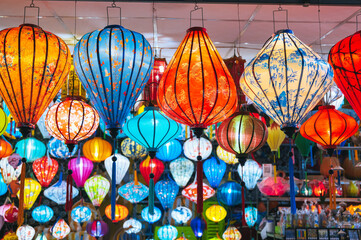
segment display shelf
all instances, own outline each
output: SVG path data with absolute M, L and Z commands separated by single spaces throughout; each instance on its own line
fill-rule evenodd
M 263 200 L 283 202 L 288 202 L 290 201 L 290 197 L 264 197 Z M 336 202 L 346 202 L 361 203 L 361 198 L 357 197 L 353 198 L 336 198 Z M 322 200 L 318 197 L 296 197 L 296 202 L 302 202 L 306 200 L 311 201 L 316 201 L 320 202 Z M 326 197 L 325 202 L 329 202 L 329 198 L 327 198 Z
M 267 237 L 273 238 L 276 239 L 284 239 L 284 235 L 280 234 L 272 233 L 267 233 Z

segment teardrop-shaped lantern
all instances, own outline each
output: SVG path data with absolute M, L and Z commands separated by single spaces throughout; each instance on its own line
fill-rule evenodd
M 267 142 L 272 152 L 277 152 L 280 146 L 283 142 L 286 136 L 284 132 L 280 129 L 280 127 L 277 123 L 273 121 L 268 128 L 268 135 Z
M 254 189 L 256 185 L 258 180 L 261 178 L 262 174 L 262 167 L 255 161 L 251 159 L 247 159 L 247 160 L 244 165 L 244 166 L 239 165 L 237 169 L 239 175 L 243 182 L 244 182 L 247 189 L 250 190 Z
M 195 137 L 193 137 L 184 142 L 183 148 L 185 156 L 190 159 L 196 161 L 199 155 L 199 153 L 202 158 L 202 159 L 206 159 L 211 155 L 212 151 L 212 144 L 209 140 L 202 137 L 200 139 Z
M 140 144 L 137 143 L 129 138 L 126 138 L 122 141 L 121 146 L 121 150 L 124 156 L 125 156 L 132 160 L 139 159 L 144 159 L 147 155 L 148 154 L 146 148 Z
M 102 162 L 112 154 L 112 145 L 107 141 L 99 137 L 96 137 L 84 143 L 82 150 L 85 157 L 94 162 Z
M 203 167 L 204 173 L 206 177 L 212 188 L 217 188 L 221 181 L 226 171 L 226 163 L 220 160 L 215 158 L 216 157 L 211 157 L 211 158 L 207 160 L 203 163 Z
M 0 207 L 0 216 L 2 216 L 4 217 L 4 221 L 9 223 L 13 223 L 17 221 L 18 217 L 18 213 L 19 211 L 17 207 L 13 204 L 5 204 L 1 206 Z
M 66 237 L 70 232 L 71 230 L 69 226 L 65 221 L 64 219 L 59 219 L 54 225 L 51 229 L 52 235 L 54 238 L 58 239 L 62 239 Z
M 9 121 L 9 119 L 7 115 L 3 109 L 1 107 L 0 110 L 0 136 L 4 134 L 7 129 Z
M 141 215 L 144 220 L 149 223 L 153 223 L 158 221 L 161 218 L 162 214 L 161 210 L 155 206 L 154 207 L 154 213 L 152 214 L 150 214 L 149 209 L 149 207 L 145 207 L 141 212 Z
M 150 173 L 153 173 L 154 175 L 154 183 L 156 183 L 162 174 L 164 170 L 164 166 L 163 162 L 155 158 L 153 159 L 152 160 L 149 156 L 148 158 L 141 162 L 139 169 L 144 179 L 149 186 L 150 177 Z
M 71 214 L 71 216 L 72 220 L 78 223 L 82 223 L 81 224 L 90 220 L 92 215 L 91 209 L 87 207 L 82 205 L 80 205 L 72 209 Z
M 152 66 L 153 57 L 151 47 L 147 40 L 139 33 L 124 28 L 118 25 L 111 25 L 101 29 L 85 34 L 82 38 L 76 45 L 74 51 L 74 62 L 77 73 L 80 80 L 84 86 L 95 108 L 106 125 L 107 129 L 111 130 L 113 138 L 117 137 L 117 132 L 121 127 L 143 89 L 149 78 Z
M 44 205 L 41 205 L 33 209 L 32 214 L 31 214 L 33 219 L 38 222 L 41 223 L 45 223 L 51 220 L 54 215 L 53 209 L 48 206 Z
M 56 158 L 61 159 L 65 159 L 70 158 L 70 157 L 75 155 L 78 149 L 78 147 L 76 144 L 72 152 L 70 152 L 68 146 L 62 141 L 55 138 L 51 138 L 53 139 L 50 139 L 47 145 L 48 150 L 50 155 Z
M 219 159 L 223 160 L 225 163 L 233 165 L 234 164 L 238 163 L 238 161 L 235 154 L 229 152 L 225 150 L 219 145 L 218 146 L 216 152 Z
M 13 150 L 11 144 L 4 139 L 5 138 L 0 138 L 0 159 L 10 156 L 13 152 Z
M 156 195 L 160 202 L 164 210 L 167 211 L 168 209 L 172 209 L 174 201 L 178 194 L 179 190 L 179 188 L 177 184 L 172 180 L 168 178 L 167 179 L 159 181 L 155 184 L 155 191 Z
M 23 139 L 18 142 L 15 146 L 16 152 L 18 154 L 23 158 L 26 158 L 27 162 L 32 162 L 37 159 L 43 157 L 46 153 L 46 147 L 44 143 L 32 137 L 24 139 Z
M 59 180 L 59 181 L 44 191 L 44 196 L 55 202 L 59 205 L 65 204 L 67 199 L 67 190 L 69 187 L 66 181 Z M 79 190 L 76 188 L 72 186 L 71 185 L 72 189 L 71 191 L 72 193 L 71 197 L 72 199 L 74 198 L 79 194 Z
M 100 175 L 96 175 L 92 177 L 88 179 L 87 179 L 84 185 L 84 188 L 88 196 L 92 202 L 94 206 L 99 207 L 107 194 L 110 188 L 110 184 L 108 180 L 102 176 Z
M 173 240 L 177 238 L 178 232 L 177 228 L 173 226 L 168 224 L 160 227 L 157 232 L 157 235 L 160 240 Z
M 207 225 L 203 218 L 198 216 L 192 220 L 190 224 L 194 234 L 195 235 L 197 239 L 201 239 L 202 236 L 207 227 Z
M 229 226 L 223 234 L 222 236 L 224 240 L 240 240 L 242 237 L 241 233 L 239 231 L 236 227 L 232 226 Z
M 33 171 L 35 175 L 42 187 L 48 187 L 58 170 L 58 162 L 48 156 L 44 156 L 44 157 L 38 159 L 34 161 L 32 165 Z
M 183 157 L 181 157 L 171 162 L 169 166 L 170 170 L 171 173 L 176 183 L 182 188 L 186 186 L 194 172 L 194 164 L 189 160 Z
M 130 162 L 127 158 L 120 154 L 117 153 L 105 159 L 104 164 L 107 172 L 111 179 L 112 179 L 113 160 L 111 159 L 114 157 L 116 158 L 115 162 L 116 170 L 116 184 L 120 184 L 123 179 L 129 168 Z
M 69 161 L 68 165 L 68 169 L 72 170 L 72 176 L 75 182 L 78 187 L 83 187 L 86 181 L 90 175 L 93 169 L 93 162 L 88 159 L 84 157 L 77 157 L 79 158 L 74 158 Z
M 36 124 L 50 103 L 54 98 L 67 78 L 70 66 L 70 60 L 71 54 L 65 42 L 54 34 L 50 33 L 35 25 L 29 24 L 23 24 L 18 27 L 5 29 L 0 32 L 0 77 L 2 81 L 0 85 L 0 93 L 11 113 L 21 131 L 23 131 L 23 136 L 26 137 L 31 129 L 34 129 Z
M 105 209 L 105 215 L 106 215 L 108 219 L 112 220 L 112 222 L 116 223 L 117 222 L 121 221 L 127 217 L 129 213 L 129 211 L 125 206 L 118 204 L 116 204 L 115 207 L 115 214 L 114 219 L 113 221 L 111 216 L 112 212 L 111 209 L 111 205 L 108 205 Z
M 218 222 L 222 221 L 227 215 L 227 212 L 222 206 L 218 205 L 212 205 L 206 210 L 205 214 L 209 220 L 210 220 L 217 223 Z
M 118 194 L 133 204 L 136 203 L 138 203 L 148 197 L 149 193 L 149 191 L 148 187 L 141 183 L 137 181 L 131 181 L 133 182 L 128 182 L 128 183 L 122 186 L 118 189 Z
M 29 225 L 21 225 L 23 226 L 18 227 L 16 231 L 16 235 L 18 240 L 32 240 L 35 235 L 35 229 Z
M 180 206 L 172 210 L 171 215 L 172 218 L 179 224 L 186 224 L 192 217 L 192 212 L 189 208 L 182 206 Z
M 40 193 L 42 188 L 41 189 L 41 185 L 35 180 L 30 178 L 25 178 L 24 187 L 24 209 L 28 209 L 27 210 L 31 209 L 36 200 Z M 20 190 L 17 195 L 18 198 L 20 198 Z
M 156 157 L 161 160 L 164 161 L 171 161 L 179 157 L 182 152 L 182 145 L 178 140 L 174 139 L 169 141 L 157 150 Z
M 219 201 L 227 206 L 234 206 L 239 205 L 242 201 L 242 189 L 241 185 L 234 181 L 227 181 L 227 182 L 221 185 L 217 190 L 217 197 L 218 201 Z
M 246 222 L 249 227 L 253 227 L 255 224 L 257 220 L 258 216 L 258 209 L 254 207 L 248 207 L 246 208 L 245 209 L 245 216 Z

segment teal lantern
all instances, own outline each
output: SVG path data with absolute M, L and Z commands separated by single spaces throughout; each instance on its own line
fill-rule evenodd
M 54 215 L 53 209 L 48 206 L 44 205 L 41 205 L 37 207 L 32 211 L 32 218 L 36 221 L 40 223 L 46 223 L 50 221 Z
M 155 184 L 155 191 L 156 195 L 164 209 L 165 210 L 172 209 L 175 198 L 176 198 L 179 191 L 179 186 L 172 180 L 168 178 L 167 179 L 159 181 Z
M 5 194 L 6 194 L 8 188 L 3 178 L 2 174 L 0 174 L 0 196 L 1 196 Z
M 217 199 L 222 203 L 228 206 L 234 206 L 239 205 L 242 201 L 242 186 L 236 182 L 234 181 L 227 181 L 227 182 L 221 185 L 217 190 Z
M 245 218 L 246 222 L 249 227 L 253 227 L 255 224 L 257 220 L 258 216 L 258 212 L 257 208 L 253 207 L 249 207 L 245 208 Z
M 226 163 L 214 157 L 209 158 L 211 159 L 206 160 L 203 164 L 203 170 L 206 177 L 208 181 L 212 188 L 217 188 L 221 181 L 226 171 L 227 165 L 226 167 Z
M 182 145 L 178 140 L 174 139 L 165 144 L 157 150 L 156 157 L 157 158 L 163 161 L 171 161 L 177 158 L 181 155 L 182 151 Z
M 22 158 L 26 158 L 27 162 L 32 162 L 41 157 L 45 156 L 46 152 L 46 148 L 45 144 L 38 140 L 32 137 L 30 137 L 19 141 L 15 146 L 16 151 Z
M 158 229 L 157 235 L 160 240 L 175 240 L 178 234 L 178 232 L 177 228 L 173 226 L 168 224 L 163 226 Z
M 73 220 L 74 221 L 81 224 L 90 220 L 92 215 L 91 209 L 87 207 L 82 205 L 80 205 L 72 209 L 71 213 L 71 217 Z
M 152 215 L 149 211 L 149 207 L 145 207 L 141 212 L 141 216 L 146 222 L 151 223 L 157 222 L 161 217 L 162 215 L 162 213 L 160 209 L 154 206 L 154 212 Z

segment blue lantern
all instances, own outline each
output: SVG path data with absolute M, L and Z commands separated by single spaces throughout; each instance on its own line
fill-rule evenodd
M 161 204 L 165 210 L 172 209 L 174 201 L 177 196 L 179 190 L 179 186 L 172 180 L 168 178 L 168 179 L 163 180 L 159 181 L 155 184 L 155 192 L 157 197 L 161 203 Z
M 203 234 L 206 229 L 206 223 L 203 218 L 202 218 L 198 216 L 192 220 L 190 224 L 193 231 L 197 239 L 199 239 L 201 238 Z
M 51 220 L 54 214 L 53 209 L 45 205 L 41 205 L 37 207 L 32 211 L 32 218 L 36 221 L 40 223 L 45 223 Z
M 232 181 L 227 181 L 227 182 L 221 185 L 217 190 L 217 199 L 222 203 L 228 206 L 234 206 L 239 205 L 242 201 L 242 189 L 241 185 L 236 182 Z
M 208 181 L 212 188 L 217 188 L 221 181 L 226 171 L 226 163 L 214 157 L 211 157 L 211 158 L 207 160 L 203 163 L 203 167 L 204 173 Z
M 90 208 L 87 207 L 82 205 L 80 205 L 72 209 L 71 214 L 71 216 L 72 220 L 78 223 L 83 223 L 88 221 L 91 219 L 92 213 L 90 209 Z
M 164 161 L 171 161 L 179 157 L 182 152 L 182 146 L 180 142 L 178 140 L 174 139 L 168 142 L 158 149 L 158 152 L 156 153 L 156 157 L 161 160 Z
M 142 219 L 149 223 L 153 223 L 158 221 L 161 218 L 162 214 L 161 210 L 158 208 L 154 206 L 154 214 L 150 214 L 149 211 L 149 207 L 144 208 L 141 212 Z
M 62 141 L 55 138 L 51 138 L 53 139 L 50 139 L 47 145 L 50 155 L 51 155 L 56 158 L 61 159 L 66 159 L 71 157 L 75 155 L 77 151 L 78 147 L 78 145 L 74 145 L 74 148 L 72 152 L 69 152 L 69 150 L 66 144 Z
M 5 194 L 6 194 L 8 188 L 2 176 L 2 174 L 0 174 L 0 196 L 4 195 Z
M 249 227 L 253 227 L 255 224 L 257 220 L 258 216 L 258 212 L 257 208 L 253 207 L 249 207 L 245 208 L 245 218 L 246 222 Z
M 32 137 L 30 137 L 25 139 L 21 140 L 15 145 L 16 153 L 18 153 L 22 158 L 26 158 L 27 162 L 32 162 L 37 159 L 42 157 L 45 156 L 46 152 L 46 148 L 45 144 L 38 140 Z
M 14 138 L 18 139 L 22 137 L 22 135 L 19 130 L 16 126 L 16 124 L 15 120 L 11 119 L 9 119 L 9 124 L 7 126 L 6 132 L 10 135 L 16 137 Z M 10 111 L 4 101 L 3 100 L 2 105 L 3 109 L 6 115 L 9 116 L 11 114 Z
M 158 229 L 157 236 L 158 236 L 160 240 L 175 240 L 178 234 L 178 232 L 177 228 L 171 225 L 164 225 Z
M 65 204 L 66 203 L 67 191 L 67 182 L 60 179 L 59 181 L 44 191 L 44 196 L 55 202 L 59 205 Z M 79 194 L 79 190 L 76 188 L 72 186 L 72 198 L 74 198 Z
M 118 190 L 118 194 L 133 204 L 141 201 L 148 197 L 149 193 L 149 191 L 148 187 L 141 183 L 137 181 L 133 181 L 121 186 Z
M 153 62 L 153 56 L 151 47 L 148 41 L 139 33 L 124 28 L 118 25 L 111 25 L 101 29 L 85 34 L 82 38 L 76 45 L 74 51 L 74 62 L 75 68 L 80 80 L 85 88 L 88 95 L 95 108 L 111 133 L 112 137 L 116 138 L 118 131 L 122 126 L 124 122 L 142 91 L 150 76 Z

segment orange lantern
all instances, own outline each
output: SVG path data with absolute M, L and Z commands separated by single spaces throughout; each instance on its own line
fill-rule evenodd
M 33 167 L 33 171 L 41 186 L 44 187 L 48 187 L 58 170 L 58 162 L 54 159 L 53 159 L 48 156 L 44 156 L 44 157 L 38 159 L 34 161 L 32 167 Z
M 101 162 L 105 160 L 107 158 L 111 156 L 112 152 L 112 148 L 111 144 L 107 141 L 99 137 L 96 137 L 84 143 L 82 150 L 85 157 L 94 162 Z
M 316 182 L 313 186 L 313 194 L 318 197 L 322 197 L 326 196 L 327 190 L 327 189 L 323 183 L 322 181 L 320 181 Z
M 2 138 L 0 138 L 0 159 L 7 157 L 11 155 L 13 151 L 11 144 L 4 139 Z
M 0 88 L 0 95 L 4 100 L 23 135 L 26 136 L 30 133 L 30 130 L 35 128 L 35 125 L 49 104 L 54 98 L 67 78 L 70 67 L 70 52 L 64 41 L 55 35 L 35 25 L 29 24 L 23 24 L 18 27 L 5 29 L 0 32 L 0 77 L 1 81 Z
M 128 216 L 129 212 L 127 208 L 125 206 L 118 204 L 116 204 L 115 207 L 115 215 L 114 220 L 112 220 L 115 223 L 120 221 L 124 219 Z M 111 220 L 112 218 L 111 213 L 111 205 L 108 205 L 105 210 L 105 213 L 107 217 Z

